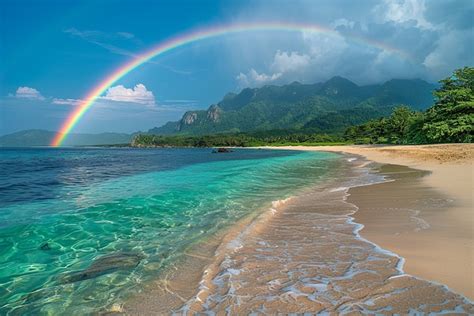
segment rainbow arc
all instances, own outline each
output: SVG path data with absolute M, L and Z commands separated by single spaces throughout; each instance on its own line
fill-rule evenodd
M 149 60 L 174 49 L 188 44 L 210 38 L 222 36 L 230 34 L 254 31 L 298 31 L 322 33 L 327 35 L 336 36 L 342 36 L 337 30 L 314 24 L 306 24 L 273 22 L 260 22 L 256 23 L 247 23 L 220 25 L 213 27 L 196 30 L 176 36 L 162 42 L 119 67 L 114 72 L 109 75 L 90 91 L 80 104 L 76 107 L 63 123 L 60 129 L 52 141 L 50 145 L 55 147 L 60 146 L 74 127 L 99 97 L 110 87 L 120 79 L 130 72 Z M 350 35 L 342 35 L 350 40 L 391 52 L 405 59 L 410 59 L 409 55 L 403 51 L 381 42 L 370 39 L 357 35 L 352 34 Z

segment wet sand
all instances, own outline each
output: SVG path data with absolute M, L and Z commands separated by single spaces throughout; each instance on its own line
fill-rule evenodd
M 455 218 L 445 222 L 446 217 L 453 216 L 456 208 L 460 207 L 453 198 L 434 189 L 423 181 L 422 176 L 427 173 L 403 166 L 385 165 L 380 168 L 380 173 L 396 181 L 365 187 L 359 187 L 351 189 L 348 201 L 358 206 L 359 210 L 355 215 L 355 221 L 365 226 L 361 233 L 366 238 L 375 242 L 383 248 L 390 250 L 407 259 L 403 269 L 408 273 L 448 285 L 452 289 L 472 299 L 474 298 L 474 281 L 472 271 L 474 244 L 468 221 L 459 220 Z
M 251 214 L 234 225 L 231 230 L 221 231 L 196 244 L 191 246 L 174 264 L 157 275 L 156 280 L 146 285 L 135 294 L 131 296 L 125 301 L 106 308 L 104 311 L 105 314 L 118 312 L 130 315 L 158 315 L 169 314 L 173 311 L 178 311 L 184 304 L 198 293 L 209 273 L 211 266 L 223 260 L 224 249 L 231 245 L 233 240 L 237 238 L 243 231 L 256 221 L 258 215 Z M 151 274 L 162 267 L 149 267 Z
M 407 182 L 414 186 L 408 189 L 412 193 L 405 201 L 425 201 L 428 196 L 434 199 L 429 206 L 441 209 L 451 200 L 439 200 L 439 193 L 421 185 L 424 173 L 401 166 L 384 166 L 380 171 L 388 176 L 399 177 L 397 181 L 350 189 L 351 197 L 346 187 L 373 181 L 369 167 L 360 159 L 350 161 L 348 168 L 341 170 L 341 181 L 330 182 L 317 186 L 289 200 L 275 203 L 271 210 L 264 212 L 256 219 L 249 217 L 224 234 L 195 247 L 174 268 L 147 289 L 127 302 L 120 309 L 129 314 L 154 314 L 174 312 L 178 314 L 189 314 L 207 312 L 239 314 L 255 312 L 261 314 L 303 312 L 406 314 L 415 311 L 422 313 L 437 312 L 474 313 L 474 304 L 444 287 L 403 273 L 402 268 L 404 260 L 394 253 L 381 248 L 358 235 L 363 226 L 355 223 L 352 217 L 369 222 L 374 217 L 368 212 L 366 218 L 358 218 L 358 209 L 352 200 L 358 197 L 358 202 L 368 209 L 368 205 L 382 204 L 386 209 L 383 213 L 391 218 L 390 222 L 409 231 L 429 230 L 418 213 L 410 209 L 411 205 L 400 203 L 399 198 L 373 199 L 374 195 L 382 196 L 401 189 Z M 395 217 L 389 205 L 403 209 L 404 215 Z M 381 240 L 374 231 L 373 237 Z M 405 218 L 410 218 L 408 227 Z M 378 232 L 388 229 L 384 226 Z
M 361 155 L 372 161 L 384 164 L 397 164 L 429 172 L 424 174 L 420 172 L 403 175 L 402 173 L 389 175 L 397 178 L 396 182 L 351 189 L 349 200 L 361 208 L 355 216 L 357 222 L 364 224 L 365 228 L 361 232 L 362 236 L 406 258 L 404 272 L 429 280 L 444 284 L 474 301 L 474 206 L 473 202 L 474 144 L 451 144 L 444 145 L 410 146 L 332 146 L 310 147 L 286 147 L 284 149 L 331 151 Z

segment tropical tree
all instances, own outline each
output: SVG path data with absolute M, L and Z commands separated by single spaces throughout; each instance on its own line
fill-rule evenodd
M 474 133 L 473 129 L 474 123 L 474 68 L 470 67 L 465 67 L 455 71 L 452 76 L 440 81 L 441 87 L 434 92 L 436 100 L 435 105 L 427 111 L 425 121 L 422 127 L 422 130 L 428 141 L 433 143 L 450 142 L 472 142 L 474 139 Z
M 411 126 L 420 114 L 410 109 L 408 106 L 403 105 L 395 108 L 392 113 L 390 117 L 386 121 L 386 129 L 387 137 L 391 143 L 397 143 L 399 144 L 408 142 L 407 137 Z

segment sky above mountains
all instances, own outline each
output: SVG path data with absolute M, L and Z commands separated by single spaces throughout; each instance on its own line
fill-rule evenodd
M 307 83 L 324 81 L 338 74 L 360 84 L 378 83 L 393 78 L 421 78 L 433 82 L 447 76 L 456 68 L 474 64 L 474 32 L 473 27 L 474 1 L 424 1 L 420 0 L 376 1 L 217 1 L 38 1 L 4 0 L 0 5 L 0 134 L 31 128 L 58 130 L 63 120 L 99 82 L 121 65 L 151 47 L 174 36 L 205 27 L 224 24 L 271 21 L 321 25 L 335 32 L 279 31 L 257 31 L 229 34 L 181 46 L 142 65 L 121 79 L 104 93 L 75 128 L 74 132 L 101 132 L 106 131 L 129 132 L 148 129 L 179 118 L 185 110 L 204 108 L 220 100 L 226 92 L 270 84 L 285 84 L 296 80 Z M 366 38 L 355 42 L 354 38 Z

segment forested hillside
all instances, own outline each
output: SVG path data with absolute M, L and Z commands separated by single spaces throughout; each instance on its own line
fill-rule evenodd
M 359 86 L 343 77 L 335 77 L 323 83 L 311 84 L 302 84 L 297 82 L 282 86 L 265 86 L 261 88 L 246 88 L 238 94 L 229 93 L 218 103 L 210 106 L 208 110 L 190 111 L 186 112 L 180 121 L 168 123 L 161 127 L 149 130 L 148 134 L 163 135 L 202 135 L 218 133 L 234 133 L 284 129 L 301 130 L 310 129 L 317 132 L 326 133 L 339 133 L 344 131 L 347 127 L 365 122 L 371 119 L 389 115 L 395 106 L 408 103 L 413 110 L 424 110 L 433 104 L 432 92 L 437 86 L 418 79 L 410 80 L 392 80 L 380 85 Z
M 209 135 L 174 135 L 170 136 L 147 134 L 137 135 L 131 145 L 140 147 L 155 146 L 189 146 L 193 147 L 236 146 L 289 145 L 317 145 L 341 143 L 373 144 L 377 143 L 388 144 L 415 144 L 469 142 L 474 142 L 474 67 L 465 67 L 455 71 L 451 76 L 440 81 L 440 87 L 433 92 L 434 105 L 424 111 L 421 106 L 396 105 L 390 115 L 384 115 L 380 109 L 392 109 L 389 105 L 375 106 L 381 98 L 372 96 L 372 105 L 368 102 L 355 107 L 327 113 L 323 116 L 312 120 L 302 128 L 265 130 L 243 133 L 220 133 Z M 229 95 L 224 99 L 223 107 L 234 112 L 246 107 L 252 97 L 247 94 L 249 90 L 243 94 L 235 95 Z M 343 90 L 346 95 L 340 100 L 347 100 L 349 95 L 354 96 L 359 89 L 354 85 L 347 84 Z M 315 86 L 309 86 L 293 84 L 301 94 L 308 94 Z M 274 89 L 275 93 L 281 93 L 290 86 L 279 87 L 271 87 L 261 88 L 267 93 L 270 89 Z M 407 92 L 404 96 L 407 100 L 411 98 L 420 102 L 424 100 L 420 97 Z M 353 125 L 353 121 L 369 118 L 374 115 L 378 115 L 377 119 L 367 119 L 364 124 Z M 349 124 L 344 133 L 333 132 L 343 124 Z M 392 81 L 385 85 L 401 87 L 403 81 Z M 276 102 L 276 97 L 269 93 L 264 98 Z M 366 87 L 362 90 L 366 93 L 374 87 Z M 384 93 L 386 99 L 390 93 Z M 289 95 L 284 93 L 280 97 Z
M 440 81 L 441 87 L 434 92 L 435 104 L 425 112 L 415 111 L 406 106 L 397 107 L 389 118 L 384 117 L 369 121 L 361 125 L 350 127 L 345 134 L 345 139 L 360 143 L 384 143 L 407 144 L 434 143 L 473 142 L 474 138 L 474 67 L 465 67 L 455 71 L 451 76 Z

